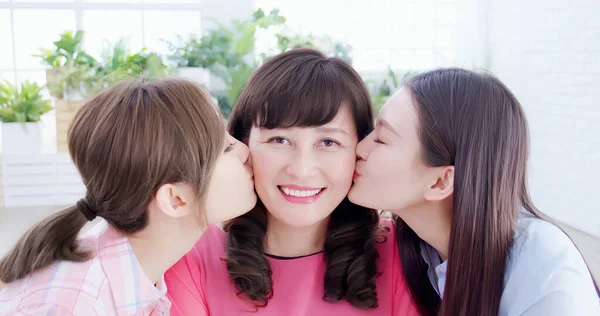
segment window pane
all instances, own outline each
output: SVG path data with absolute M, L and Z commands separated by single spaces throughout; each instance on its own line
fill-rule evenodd
M 10 83 L 14 85 L 15 83 L 15 72 L 9 71 L 0 71 L 0 82 L 4 83 L 5 81 L 9 81 Z
M 201 23 L 201 12 L 187 11 L 183 12 L 179 11 L 145 11 L 144 21 L 145 29 L 145 45 L 149 50 L 164 54 L 169 53 L 168 45 L 162 40 L 171 41 L 176 40 L 176 35 L 178 34 L 186 38 L 188 34 L 202 34 Z
M 17 81 L 19 85 L 24 82 L 29 81 L 31 83 L 36 83 L 41 86 L 44 86 L 46 83 L 46 74 L 45 70 L 41 70 L 37 71 L 18 71 L 17 74 Z M 47 90 L 48 89 L 44 89 L 42 94 L 46 98 L 52 98 Z
M 456 22 L 457 10 L 457 4 L 451 3 L 440 3 L 436 5 L 435 18 L 438 24 L 448 24 Z
M 34 82 L 39 84 L 40 85 L 45 85 L 46 83 L 46 76 L 45 78 L 46 73 L 45 70 L 41 70 L 37 71 L 18 71 L 17 74 L 17 79 L 19 83 L 19 84 L 27 80 L 28 81 L 34 83 Z
M 75 29 L 75 14 L 74 10 L 38 9 L 14 9 L 14 17 L 16 56 L 16 64 L 17 68 L 28 68 L 26 69 L 44 68 L 39 58 L 31 56 L 39 53 L 41 48 L 53 48 L 53 42 L 59 39 L 60 33 L 69 30 L 71 31 Z
M 434 66 L 437 67 L 449 67 L 455 65 L 455 54 L 454 50 L 450 49 L 439 49 L 435 51 L 434 62 Z
M 0 43 L 3 43 L 0 46 L 0 70 L 9 70 L 13 68 L 13 51 L 11 35 L 10 13 L 9 10 L 4 9 L 0 9 Z
M 457 41 L 456 35 L 456 31 L 450 25 L 445 27 L 439 27 L 435 29 L 435 46 L 437 47 L 448 48 L 455 47 L 456 39 Z
M 416 3 L 414 12 L 415 24 L 414 47 L 417 48 L 429 48 L 433 46 L 434 29 L 433 25 L 434 21 L 434 2 L 431 0 L 421 0 Z
M 414 62 L 414 68 L 412 69 L 422 69 L 420 70 L 432 68 L 434 65 L 433 54 L 433 50 L 431 49 L 417 49 L 416 51 L 415 49 Z
M 415 22 L 414 3 L 405 1 L 392 1 L 389 12 L 394 12 L 391 21 L 391 26 L 389 32 L 390 35 L 388 40 L 391 47 L 405 49 L 414 49 L 414 44 Z
M 392 60 L 391 67 L 395 70 L 400 70 L 404 71 L 411 70 L 414 66 L 414 51 L 411 49 L 401 49 L 392 51 Z
M 414 24 L 393 24 L 389 32 L 389 36 L 387 40 L 389 43 L 390 47 L 397 48 L 406 49 L 410 49 L 414 48 L 415 37 L 415 33 Z
M 126 38 L 128 46 L 131 50 L 140 50 L 142 47 L 142 14 L 141 10 L 85 10 L 83 16 L 83 27 L 86 32 L 85 43 L 86 50 L 93 54 L 100 54 L 107 41 L 113 44 L 121 38 Z
M 370 71 L 375 70 L 386 70 L 391 63 L 391 50 L 387 49 L 369 49 L 365 50 L 354 50 L 353 66 L 358 70 Z
M 90 3 L 141 3 L 141 0 L 83 0 L 83 2 Z M 147 2 L 146 0 L 145 2 Z
M 434 28 L 432 23 L 419 23 L 415 25 L 414 42 L 414 48 L 431 48 L 434 43 Z
M 14 0 L 11 2 L 30 2 L 45 3 L 49 3 L 66 2 L 74 2 L 74 0 Z
M 171 2 L 185 4 L 191 3 L 192 4 L 198 4 L 202 2 L 202 0 L 174 0 L 170 1 L 166 0 L 144 0 L 144 3 L 169 3 Z

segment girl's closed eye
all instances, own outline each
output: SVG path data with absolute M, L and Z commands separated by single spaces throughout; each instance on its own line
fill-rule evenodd
M 224 152 L 227 153 L 234 149 L 236 143 L 234 142 L 235 143 L 231 143 L 225 148 Z

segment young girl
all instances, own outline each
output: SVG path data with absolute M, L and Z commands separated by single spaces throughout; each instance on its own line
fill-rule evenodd
M 293 316 L 316 315 L 415 315 L 416 311 L 403 278 L 392 232 L 385 234 L 384 229 L 392 226 L 388 221 L 380 225 L 376 211 L 354 205 L 346 199 L 354 175 L 355 146 L 373 127 L 373 115 L 367 89 L 357 73 L 340 59 L 324 57 L 320 52 L 308 49 L 297 49 L 276 56 L 259 68 L 249 80 L 229 121 L 230 133 L 250 146 L 255 177 L 255 187 L 261 202 L 251 212 L 227 223 L 225 231 L 212 226 L 190 253 L 169 270 L 165 276 L 173 303 L 172 315 L 280 315 Z
M 227 135 L 219 113 L 211 103 L 209 96 L 193 83 L 174 79 L 149 82 L 134 80 L 120 83 L 94 97 L 78 112 L 69 131 L 69 151 L 86 187 L 86 196 L 72 206 L 44 220 L 29 230 L 19 241 L 16 246 L 0 263 L 0 277 L 7 285 L 0 293 L 0 315 L 168 315 L 170 307 L 163 279 L 163 273 L 193 247 L 207 226 L 245 213 L 255 205 L 256 200 L 250 168 L 244 164 L 248 157 L 248 148 Z M 78 238 L 83 226 L 99 216 L 100 221 Z
M 531 202 L 526 185 L 529 144 L 528 126 L 521 105 L 507 88 L 493 76 L 460 69 L 442 69 L 417 75 L 408 81 L 403 89 L 394 95 L 382 109 L 375 130 L 357 146 L 356 180 L 349 194 L 350 200 L 360 205 L 392 211 L 397 217 L 397 238 L 404 274 L 423 315 L 600 315 L 600 306 L 591 276 L 580 254 L 567 236 L 559 229 L 544 219 Z

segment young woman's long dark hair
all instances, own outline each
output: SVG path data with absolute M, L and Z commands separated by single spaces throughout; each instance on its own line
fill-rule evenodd
M 69 151 L 86 187 L 86 197 L 76 204 L 49 217 L 34 226 L 20 238 L 13 250 L 0 261 L 0 279 L 7 284 L 47 266 L 57 260 L 84 261 L 91 257 L 89 250 L 80 248 L 76 239 L 80 231 L 89 220 L 96 216 L 102 217 L 111 225 L 124 233 L 135 233 L 144 228 L 148 221 L 147 209 L 157 190 L 164 184 L 183 182 L 194 186 L 200 200 L 205 194 L 210 176 L 223 147 L 225 131 L 223 123 L 208 94 L 194 83 L 178 79 L 166 79 L 158 81 L 146 81 L 142 79 L 133 79 L 118 84 L 100 93 L 87 102 L 76 115 L 68 133 Z
M 310 49 L 295 49 L 272 58 L 257 70 L 249 80 L 230 118 L 229 131 L 234 137 L 247 142 L 252 125 L 267 128 L 308 127 L 323 125 L 333 120 L 342 106 L 348 106 L 355 123 L 359 139 L 363 138 L 373 129 L 373 114 L 367 88 L 359 76 L 348 64 L 337 58 L 327 58 L 320 52 Z M 368 309 L 377 307 L 377 294 L 375 286 L 377 251 L 374 244 L 380 231 L 377 212 L 354 204 L 345 199 L 333 212 L 329 223 L 324 249 L 327 264 L 323 299 L 331 301 L 346 300 L 356 307 Z M 227 244 L 227 267 L 231 279 L 240 293 L 253 301 L 256 306 L 265 306 L 273 292 L 270 266 L 264 255 L 264 241 L 267 229 L 267 214 L 260 201 L 253 210 L 227 224 L 228 237 Z
M 529 150 L 529 136 L 528 125 L 521 105 L 507 87 L 491 74 L 481 73 L 454 68 L 436 70 L 420 74 L 408 79 L 404 85 L 412 95 L 419 119 L 418 135 L 421 143 L 423 161 L 430 166 L 455 166 L 452 226 L 449 242 L 449 250 L 446 280 L 442 301 L 430 283 L 427 274 L 427 265 L 421 256 L 420 239 L 406 223 L 397 217 L 397 239 L 404 274 L 413 296 L 423 315 L 498 315 L 506 264 L 513 241 L 518 214 L 523 209 L 535 217 L 547 219 L 532 203 L 527 187 L 527 165 Z

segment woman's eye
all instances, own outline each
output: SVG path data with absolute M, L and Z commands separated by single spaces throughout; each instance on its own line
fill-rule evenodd
M 326 139 L 322 141 L 322 143 L 325 147 L 329 147 L 338 146 L 340 145 L 340 143 L 334 140 L 328 139 Z
M 282 137 L 273 137 L 268 140 L 269 143 L 282 144 L 289 144 L 289 142 L 286 138 Z

